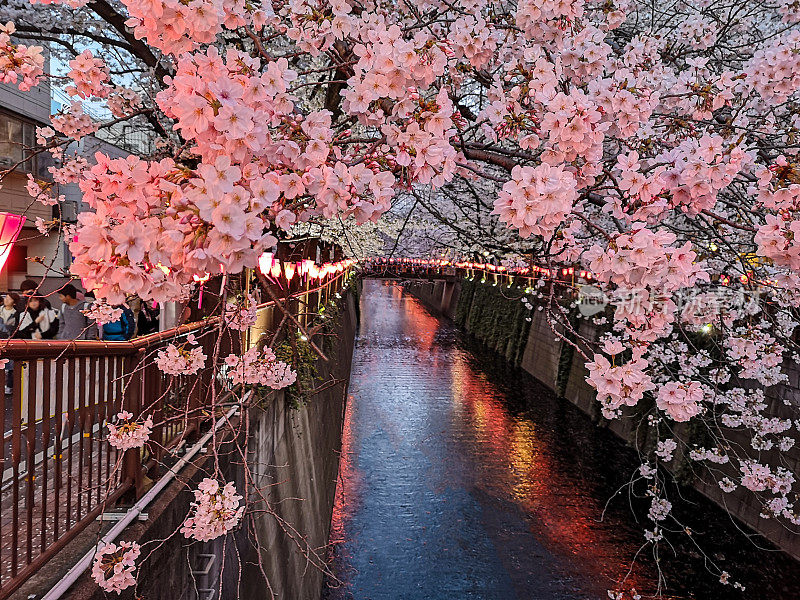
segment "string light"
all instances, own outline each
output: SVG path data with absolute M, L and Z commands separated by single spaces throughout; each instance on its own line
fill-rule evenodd
M 578 279 L 588 282 L 597 280 L 594 274 L 590 271 L 574 267 L 564 267 L 553 269 L 539 266 L 510 268 L 503 265 L 497 265 L 467 261 L 450 261 L 438 259 L 380 258 L 365 260 L 363 266 L 367 269 L 371 268 L 392 267 L 417 269 L 450 267 L 470 271 L 465 278 L 471 281 L 476 279 L 474 271 L 484 271 L 482 282 L 486 280 L 485 273 L 505 273 L 518 276 L 556 278 L 560 276 L 573 282 Z M 719 274 L 716 279 L 720 285 L 730 285 L 732 279 L 747 284 L 753 280 L 752 273 L 740 275 L 733 275 Z M 759 280 L 758 283 L 767 285 L 773 282 L 767 280 Z
M 266 252 L 258 259 L 258 269 L 264 276 L 278 279 L 283 275 L 288 283 L 296 276 L 305 277 L 309 280 L 317 279 L 321 281 L 328 275 L 334 273 L 340 273 L 354 265 L 356 261 L 349 259 L 342 260 L 334 263 L 325 263 L 321 265 L 310 259 L 294 262 L 285 262 L 275 258 L 273 252 Z

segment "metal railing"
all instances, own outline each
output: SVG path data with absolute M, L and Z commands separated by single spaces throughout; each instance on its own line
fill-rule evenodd
M 2 340 L 0 356 L 14 361 L 11 401 L 0 414 L 2 485 L 0 489 L 0 600 L 7 597 L 90 524 L 124 496 L 141 496 L 145 474 L 151 481 L 158 478 L 161 461 L 170 450 L 198 431 L 209 417 L 207 400 L 212 385 L 216 385 L 213 368 L 205 368 L 197 376 L 174 378 L 164 375 L 154 363 L 155 354 L 167 344 L 193 334 L 210 362 L 216 351 L 222 357 L 255 343 L 278 324 L 276 301 L 260 304 L 258 323 L 244 335 L 215 335 L 219 330 L 219 317 L 137 338 L 131 342 Z M 278 288 L 284 302 L 302 325 L 339 290 L 350 273 L 346 269 L 316 287 L 295 284 Z M 123 409 L 137 416 L 152 415 L 154 425 L 150 439 L 143 449 L 120 451 L 108 444 L 106 425 Z M 0 389 L 5 385 L 5 371 L 0 368 Z

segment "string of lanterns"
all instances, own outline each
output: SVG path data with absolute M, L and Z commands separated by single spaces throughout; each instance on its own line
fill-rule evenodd
M 551 268 L 538 266 L 526 267 L 510 267 L 488 263 L 465 261 L 456 262 L 444 259 L 392 258 L 375 258 L 362 261 L 361 266 L 366 269 L 393 267 L 404 269 L 436 269 L 449 268 L 462 269 L 500 275 L 555 278 L 574 282 L 576 278 L 589 282 L 595 280 L 593 273 L 588 270 L 573 267 Z M 310 283 L 316 280 L 321 283 L 329 275 L 340 273 L 356 264 L 356 260 L 348 259 L 320 264 L 310 258 L 297 261 L 287 261 L 278 259 L 273 252 L 264 252 L 258 260 L 258 268 L 262 275 L 276 282 L 283 280 L 288 284 L 296 278 Z M 752 273 L 738 276 L 721 275 L 717 278 L 719 283 L 726 286 L 737 280 L 745 285 L 752 280 Z M 202 288 L 209 278 L 208 274 L 194 275 L 194 281 L 200 284 L 201 292 L 200 302 L 202 302 Z
M 382 258 L 379 259 L 371 259 L 364 262 L 366 269 L 381 265 L 388 266 L 394 266 L 402 268 L 443 268 L 452 267 L 458 269 L 476 270 L 494 274 L 505 274 L 509 275 L 557 277 L 559 273 L 559 268 L 531 267 L 514 267 L 510 268 L 502 265 L 495 265 L 490 263 L 462 262 L 454 262 L 442 259 Z M 574 277 L 575 275 L 590 282 L 594 277 L 590 271 L 569 267 L 560 269 L 560 275 Z
M 478 271 L 482 271 L 486 273 L 555 278 L 563 277 L 564 281 L 570 280 L 574 281 L 576 277 L 589 282 L 597 279 L 591 271 L 573 267 L 551 268 L 538 266 L 528 267 L 509 267 L 487 263 L 465 261 L 455 262 L 443 259 L 391 258 L 377 258 L 364 261 L 365 268 L 386 267 L 393 267 L 413 269 L 418 268 L 439 269 L 448 267 Z M 722 274 L 711 277 L 721 285 L 727 286 L 734 282 L 745 284 L 754 282 L 753 273 L 749 272 L 745 274 L 738 274 L 732 275 Z M 775 283 L 771 281 L 759 281 L 759 283 L 768 284 Z
M 308 259 L 297 261 L 283 261 L 279 259 L 271 252 L 265 252 L 259 257 L 258 267 L 261 274 L 276 281 L 282 278 L 288 283 L 296 277 L 310 281 L 316 280 L 321 282 L 329 275 L 342 272 L 356 263 L 353 259 L 346 259 L 335 262 L 328 262 L 318 265 L 314 260 Z

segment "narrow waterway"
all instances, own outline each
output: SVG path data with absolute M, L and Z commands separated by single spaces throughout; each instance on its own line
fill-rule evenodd
M 585 415 L 523 372 L 511 368 L 442 319 L 433 316 L 397 283 L 365 280 L 361 302 L 361 320 L 354 358 L 331 540 L 332 567 L 339 581 L 327 581 L 324 596 L 330 600 L 559 599 L 603 599 L 627 571 L 643 543 L 643 523 L 637 524 L 627 495 L 614 495 L 637 464 L 631 451 L 609 433 L 593 425 Z M 702 568 L 702 558 L 689 541 L 679 543 L 661 559 L 670 598 L 727 599 L 800 599 L 797 564 L 778 552 L 765 559 L 750 548 L 728 519 L 702 499 L 689 496 L 688 515 L 699 514 L 696 534 L 720 562 L 748 586 L 744 595 L 720 584 Z M 658 589 L 658 569 L 648 549 L 644 549 L 624 586 L 649 595 Z

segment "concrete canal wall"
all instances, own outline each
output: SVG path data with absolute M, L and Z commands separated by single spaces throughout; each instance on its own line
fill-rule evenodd
M 219 468 L 238 490 L 249 489 L 250 501 L 259 500 L 254 513 L 235 534 L 209 542 L 189 544 L 181 533 L 177 533 L 189 509 L 197 483 L 214 469 L 212 454 L 181 471 L 179 478 L 148 509 L 149 519 L 127 529 L 120 540 L 136 540 L 143 546 L 137 592 L 127 590 L 119 597 L 128 600 L 198 600 L 209 598 L 261 600 L 271 598 L 313 600 L 320 597 L 323 575 L 320 565 L 324 563 L 336 488 L 344 412 L 357 320 L 357 295 L 349 290 L 341 301 L 336 315 L 329 314 L 329 330 L 315 339 L 330 359 L 328 363 L 316 358 L 305 377 L 314 376 L 309 389 L 322 389 L 300 400 L 283 392 L 267 394 L 220 435 Z M 74 600 L 89 598 L 97 600 L 107 597 L 86 574 L 66 597 Z
M 590 416 L 598 426 L 608 428 L 631 445 L 644 449 L 655 442 L 647 439 L 648 427 L 638 427 L 643 415 L 632 410 L 618 419 L 606 420 L 600 413 L 595 392 L 585 381 L 587 373 L 583 358 L 553 332 L 545 311 L 528 311 L 520 299 L 520 294 L 492 284 L 466 280 L 418 281 L 406 282 L 407 289 L 434 311 L 451 319 L 471 334 L 546 385 L 558 395 L 570 401 Z M 670 467 L 677 480 L 696 489 L 755 531 L 800 561 L 800 528 L 790 529 L 782 522 L 760 517 L 761 510 L 752 494 L 741 488 L 733 493 L 723 493 L 714 481 L 706 482 L 690 469 L 687 458 L 677 451 Z M 776 386 L 767 390 L 770 416 L 789 418 L 800 404 L 800 367 L 793 363 L 785 365 L 790 379 L 789 384 Z M 698 432 L 685 424 L 678 424 L 673 430 L 686 444 L 678 444 L 682 448 L 698 444 Z M 783 463 L 796 474 L 800 473 L 800 450 L 796 447 L 782 456 Z M 573 324 L 584 339 L 594 340 L 598 333 L 589 321 L 581 320 Z M 732 430 L 728 437 L 735 442 L 749 445 L 749 440 Z M 793 407 L 784 405 L 783 398 L 788 398 Z

